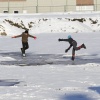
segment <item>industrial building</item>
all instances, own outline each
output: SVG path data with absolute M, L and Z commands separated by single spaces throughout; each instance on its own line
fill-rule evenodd
M 77 11 L 100 11 L 100 0 L 0 0 L 0 13 L 40 13 L 55 12 L 62 12 Z

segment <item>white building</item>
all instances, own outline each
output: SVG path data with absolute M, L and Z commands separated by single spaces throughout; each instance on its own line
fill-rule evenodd
M 54 12 L 61 12 L 76 11 L 100 11 L 100 0 L 0 0 L 0 13 L 39 13 Z

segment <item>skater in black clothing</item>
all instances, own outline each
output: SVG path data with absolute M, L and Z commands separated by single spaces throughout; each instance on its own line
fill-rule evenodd
M 16 36 L 11 37 L 13 38 L 22 37 L 22 47 L 21 50 L 24 57 L 25 55 L 25 50 L 29 48 L 28 39 L 28 37 L 32 37 L 32 38 L 36 39 L 36 37 L 29 34 L 28 30 L 24 30 L 26 31 L 21 34 Z
M 65 52 L 69 52 L 67 51 L 72 47 L 73 47 L 72 52 L 72 58 L 70 59 L 74 60 L 75 58 L 75 52 L 76 50 L 80 50 L 82 48 L 86 49 L 86 46 L 83 44 L 77 47 L 77 42 L 74 40 L 73 39 L 70 34 L 69 36 L 68 34 L 68 39 L 58 39 L 58 41 L 64 41 L 69 42 L 70 46 L 65 50 Z

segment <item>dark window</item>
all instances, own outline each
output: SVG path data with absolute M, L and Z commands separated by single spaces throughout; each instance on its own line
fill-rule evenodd
M 20 13 L 18 11 L 14 11 L 14 13 Z
M 8 11 L 3 11 L 3 13 L 8 13 Z

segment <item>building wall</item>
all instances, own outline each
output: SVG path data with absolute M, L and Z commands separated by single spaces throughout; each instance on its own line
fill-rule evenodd
M 13 13 L 14 9 L 15 10 L 21 11 L 23 3 L 24 2 L 27 0 L 19 0 L 21 1 L 17 0 L 18 1 L 15 0 L 11 1 L 13 0 L 9 0 L 9 3 L 8 0 L 0 0 L 0 13 L 3 13 L 3 11 L 9 11 L 9 13 Z
M 24 13 L 22 12 L 26 10 L 27 13 L 31 13 L 36 12 L 36 8 L 37 2 L 36 1 L 38 0 L 0 0 L 0 13 L 3 13 L 3 11 L 8 11 L 9 9 L 9 13 L 13 13 L 15 11 L 19 11 L 19 13 Z M 9 1 L 9 2 L 8 3 L 8 1 Z
M 64 11 L 64 5 L 66 5 L 66 0 L 38 0 L 38 5 L 39 7 L 38 12 L 59 12 Z
M 66 6 L 67 4 L 66 8 L 66 11 L 76 11 L 76 0 L 66 0 Z
M 100 11 L 100 0 L 94 0 L 94 10 L 96 11 Z
M 8 11 L 9 9 L 9 13 L 14 13 L 14 11 L 18 11 L 18 13 L 39 13 L 54 12 L 62 12 L 73 11 L 77 11 L 77 9 L 84 10 L 84 9 L 87 10 L 92 9 L 90 10 L 100 11 L 100 0 L 0 0 L 0 13 L 3 13 L 3 11 Z M 81 7 L 82 6 L 84 7 Z
M 32 13 L 36 12 L 36 8 L 37 2 L 36 1 L 38 0 L 25 0 L 23 1 L 17 2 L 13 2 L 13 1 L 9 3 L 10 12 L 11 14 L 14 10 L 18 10 L 19 12 L 20 13 L 24 13 L 22 12 L 26 11 L 26 13 Z
M 67 5 L 66 2 L 67 1 L 71 1 L 69 0 L 9 0 L 9 6 L 8 4 L 8 0 L 0 0 L 0 13 L 2 13 L 5 9 L 7 11 L 9 7 L 9 13 L 13 13 L 13 12 L 18 10 L 20 14 L 21 13 L 25 12 L 28 13 L 33 13 L 40 12 L 38 13 L 51 12 L 63 12 L 68 11 L 68 9 L 72 9 L 68 7 L 67 9 L 66 5 Z

